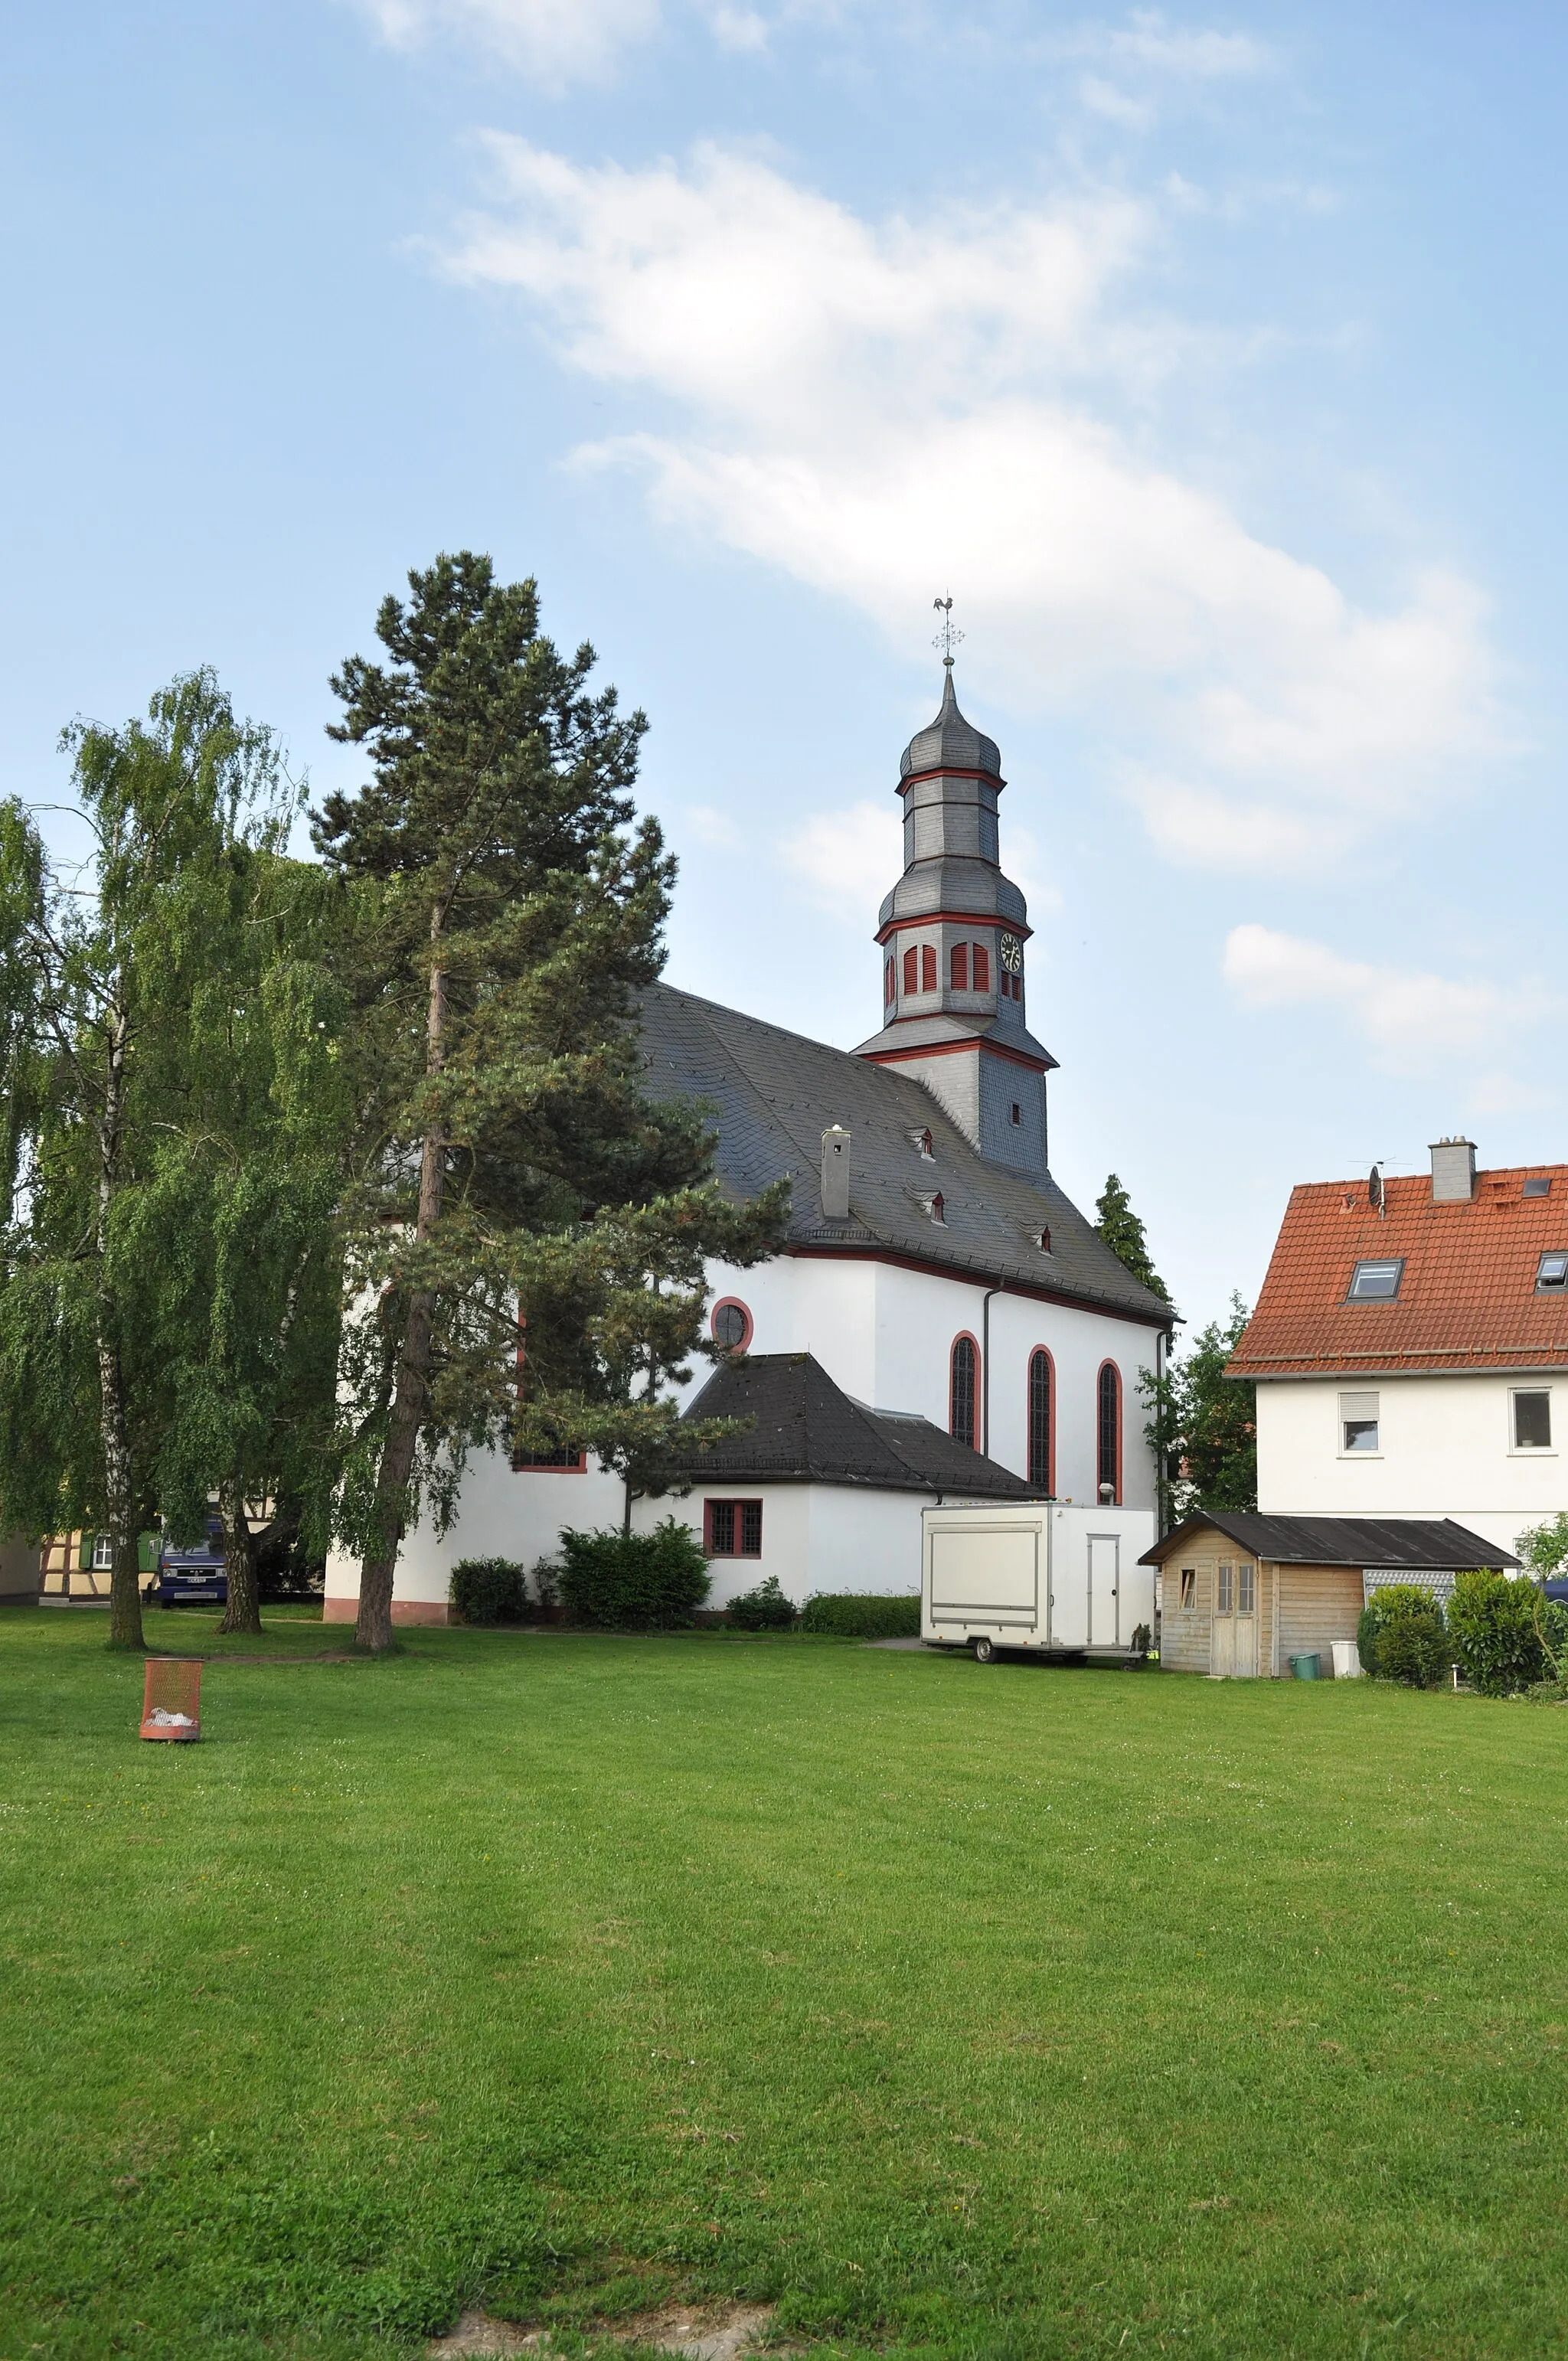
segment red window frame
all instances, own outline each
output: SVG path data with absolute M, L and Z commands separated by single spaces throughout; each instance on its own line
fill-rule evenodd
M 1025 1412 L 1025 1445 L 1028 1483 L 1055 1498 L 1056 1408 L 1056 1375 L 1053 1357 L 1048 1349 L 1042 1345 L 1033 1349 L 1027 1362 Z M 1045 1465 L 1043 1474 L 1037 1468 L 1036 1422 L 1036 1390 L 1037 1376 L 1043 1378 L 1045 1400 Z
M 967 944 L 959 944 L 952 947 L 949 961 L 950 976 L 950 988 L 956 992 L 967 992 L 969 988 L 969 948 Z
M 890 954 L 885 963 L 884 973 L 884 1006 L 892 1006 L 896 997 L 896 965 L 894 958 Z
M 981 1447 L 978 1434 L 981 1369 L 980 1346 L 976 1338 L 970 1332 L 961 1332 L 954 1338 L 949 1353 L 949 1434 L 978 1451 Z M 967 1345 L 970 1355 L 969 1416 L 967 1433 L 958 1424 L 959 1387 L 959 1373 L 960 1348 Z
M 1101 1486 L 1108 1481 L 1114 1482 L 1113 1505 L 1123 1505 L 1123 1380 L 1119 1366 L 1108 1358 L 1101 1364 L 1096 1379 L 1096 1409 L 1095 1503 L 1101 1505 Z M 1113 1419 L 1111 1449 L 1107 1452 L 1106 1415 L 1108 1403 Z
M 920 946 L 921 977 L 921 990 L 928 993 L 938 991 L 938 963 L 935 947 L 929 943 Z
M 761 1499 L 720 1498 L 704 1499 L 703 1548 L 708 1557 L 762 1558 L 762 1502 Z
M 716 1300 L 710 1312 L 710 1335 L 715 1343 L 718 1343 L 718 1322 L 720 1312 L 729 1309 L 740 1310 L 745 1324 L 740 1342 L 723 1346 L 726 1351 L 744 1353 L 750 1348 L 754 1332 L 754 1321 L 749 1306 L 740 1299 L 729 1296 Z
M 912 946 L 905 949 L 903 957 L 903 973 L 904 990 L 906 994 L 914 994 L 918 989 L 918 949 Z
M 976 942 L 972 947 L 972 989 L 978 993 L 985 993 L 990 991 L 990 956 L 988 947 Z

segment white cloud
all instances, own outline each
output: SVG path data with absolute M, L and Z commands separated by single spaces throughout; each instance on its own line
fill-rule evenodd
M 1274 64 L 1273 52 L 1250 35 L 1217 32 L 1210 28 L 1171 26 L 1159 10 L 1135 10 L 1126 27 L 1088 31 L 1079 38 L 1084 52 L 1104 56 L 1121 64 L 1160 76 L 1192 81 L 1246 78 L 1268 71 Z
M 1390 1072 L 1416 1076 L 1466 1068 L 1471 1099 L 1483 1112 L 1536 1103 L 1540 1094 L 1516 1082 L 1506 1071 L 1508 1058 L 1531 1028 L 1554 1016 L 1559 1004 L 1533 980 L 1503 986 L 1486 979 L 1457 981 L 1431 972 L 1348 959 L 1325 945 L 1250 923 L 1234 928 L 1226 941 L 1222 968 L 1225 981 L 1244 1005 L 1255 1008 L 1334 1007 L 1366 1039 L 1376 1063 Z
M 796 830 L 778 842 L 786 867 L 804 883 L 812 900 L 828 914 L 864 925 L 868 910 L 872 912 L 902 874 L 904 861 L 900 814 L 892 804 L 864 800 L 807 818 Z
M 1297 868 L 1431 802 L 1499 750 L 1481 598 L 1458 575 L 1432 567 L 1385 611 L 1359 608 L 1322 569 L 1255 536 L 1217 495 L 1147 456 L 1111 420 L 1191 362 L 1190 333 L 1134 313 L 1128 291 L 1164 234 L 1152 206 L 1118 193 L 914 221 L 869 222 L 752 157 L 701 148 L 687 168 L 587 169 L 511 137 L 490 141 L 504 193 L 447 258 L 457 277 L 526 297 L 568 364 L 658 399 L 665 422 L 578 458 L 640 468 L 656 511 L 850 602 L 902 640 L 938 586 L 959 592 L 972 674 L 1015 709 L 1076 709 L 1100 732 L 1157 843 L 1171 857 L 1217 867 Z
M 738 824 L 730 815 L 717 807 L 704 805 L 687 806 L 685 815 L 692 833 L 699 842 L 711 848 L 728 850 L 740 850 L 746 840 Z
M 436 41 L 453 42 L 494 57 L 548 90 L 559 91 L 574 81 L 601 79 L 616 63 L 624 49 L 652 35 L 661 22 L 660 0 L 355 0 L 389 46 L 411 51 Z

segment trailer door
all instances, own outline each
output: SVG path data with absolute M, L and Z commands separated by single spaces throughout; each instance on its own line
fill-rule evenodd
M 1088 1537 L 1089 1641 L 1095 1647 L 1114 1647 L 1120 1643 L 1119 1615 L 1119 1559 L 1120 1537 L 1115 1533 L 1091 1533 Z

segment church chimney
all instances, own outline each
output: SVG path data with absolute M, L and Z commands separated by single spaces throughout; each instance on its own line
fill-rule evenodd
M 824 1218 L 846 1219 L 850 1211 L 849 1200 L 851 1133 L 836 1125 L 821 1135 L 821 1205 Z

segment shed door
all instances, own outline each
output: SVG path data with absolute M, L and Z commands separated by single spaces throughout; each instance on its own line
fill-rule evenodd
M 1216 1570 L 1211 1671 L 1218 1677 L 1255 1677 L 1258 1667 L 1257 1568 L 1250 1563 L 1221 1563 Z
M 1089 1583 L 1089 1641 L 1095 1647 L 1113 1647 L 1119 1643 L 1119 1536 L 1113 1534 L 1090 1534 L 1088 1541 Z

